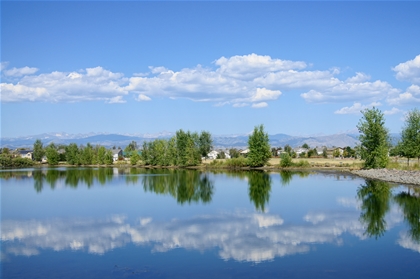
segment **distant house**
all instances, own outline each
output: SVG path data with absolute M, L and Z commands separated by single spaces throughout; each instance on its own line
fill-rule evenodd
M 249 149 L 245 149 L 245 150 L 240 151 L 240 154 L 244 155 L 248 154 L 250 150 Z
M 302 153 L 307 153 L 308 151 L 308 149 L 306 148 L 298 147 L 300 148 L 295 148 L 294 151 L 297 155 L 300 155 Z
M 114 163 L 116 161 L 118 161 L 119 157 L 122 157 L 123 156 L 123 152 L 122 149 L 111 149 L 112 155 L 113 155 L 113 159 Z
M 21 158 L 27 158 L 32 160 L 33 158 L 33 150 L 19 150 L 18 153 Z
M 212 151 L 208 153 L 207 157 L 210 159 L 217 159 L 217 156 L 222 153 L 224 153 L 226 159 L 230 159 L 231 158 L 229 153 L 228 153 L 224 151 L 218 150 L 220 151 L 214 150 L 212 150 Z

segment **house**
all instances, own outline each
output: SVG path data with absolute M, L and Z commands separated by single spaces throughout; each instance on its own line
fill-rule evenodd
M 250 150 L 248 149 L 247 149 L 240 151 L 240 154 L 243 155 L 247 155 L 248 154 Z
M 298 147 L 300 148 L 296 148 L 292 150 L 298 155 L 300 155 L 302 153 L 307 153 L 309 150 L 306 148 Z
M 114 162 L 119 160 L 119 158 L 123 156 L 123 152 L 122 149 L 111 149 L 111 151 L 113 156 L 113 160 Z
M 218 150 L 212 150 L 212 151 L 208 153 L 207 157 L 210 159 L 217 159 L 217 158 L 220 153 L 224 153 L 226 159 L 230 159 L 231 158 L 229 153 L 226 152 L 221 150 L 217 151 Z
M 32 160 L 33 158 L 33 150 L 18 150 L 18 153 L 21 158 L 27 158 Z

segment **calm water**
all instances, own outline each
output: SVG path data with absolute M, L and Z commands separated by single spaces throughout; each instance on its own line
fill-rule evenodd
M 409 278 L 419 278 L 420 266 L 420 206 L 419 189 L 367 180 L 347 175 L 315 173 L 213 172 L 98 168 L 100 169 L 35 169 L 1 171 L 1 278 Z

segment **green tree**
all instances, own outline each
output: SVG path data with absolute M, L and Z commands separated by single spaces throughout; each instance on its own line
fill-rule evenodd
M 255 127 L 253 133 L 249 136 L 248 143 L 249 148 L 248 159 L 249 165 L 252 167 L 260 167 L 265 165 L 271 157 L 271 153 L 270 148 L 268 134 L 264 132 L 264 126 L 260 125 Z
M 281 167 L 291 167 L 293 164 L 291 156 L 290 157 L 289 153 L 284 153 L 281 155 L 280 166 Z
M 285 145 L 284 150 L 286 152 L 290 155 L 292 154 L 293 150 L 291 146 L 289 145 Z
M 43 144 L 40 139 L 37 139 L 34 144 L 33 156 L 34 160 L 40 162 L 45 154 L 44 147 L 43 149 Z
M 57 165 L 59 162 L 59 154 L 56 147 L 54 143 L 50 143 L 45 150 L 46 155 L 48 164 L 51 165 Z
M 79 153 L 79 149 L 77 145 L 74 143 L 70 143 L 66 148 L 66 160 L 68 164 L 73 165 L 79 165 L 80 163 Z
M 230 150 L 229 148 L 229 154 L 231 158 L 238 158 L 240 156 L 240 152 L 235 148 L 231 148 Z
M 360 134 L 359 138 L 360 142 L 360 151 L 361 159 L 364 160 L 364 168 L 384 168 L 388 163 L 388 153 L 390 144 L 389 141 L 389 132 L 385 127 L 384 114 L 379 110 L 374 107 L 371 109 L 366 109 L 362 111 L 363 116 L 357 126 Z
M 322 156 L 324 157 L 322 158 L 327 158 L 328 156 L 327 150 L 326 146 L 323 150 Z
M 306 143 L 305 142 L 302 146 L 302 148 L 310 149 L 309 145 Z
M 98 149 L 97 154 L 98 160 L 98 164 L 102 165 L 105 164 L 105 160 L 106 148 L 102 146 L 101 145 Z
M 210 133 L 206 131 L 202 131 L 199 137 L 199 148 L 201 156 L 202 157 L 206 157 L 213 147 L 213 145 L 212 147 L 213 141 Z
M 136 165 L 139 160 L 140 160 L 140 156 L 137 151 L 135 151 L 131 153 L 130 160 L 131 165 Z
M 401 141 L 399 144 L 399 150 L 402 155 L 407 158 L 407 162 L 409 165 L 409 158 L 418 158 L 420 161 L 420 112 L 417 108 L 408 112 L 406 117 L 405 122 L 401 135 Z

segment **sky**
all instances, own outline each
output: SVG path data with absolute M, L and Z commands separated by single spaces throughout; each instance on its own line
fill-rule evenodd
M 134 134 L 172 132 L 182 129 L 199 132 L 205 130 L 215 135 L 229 135 L 250 133 L 256 125 L 263 124 L 268 134 L 311 135 L 357 132 L 357 125 L 362 115 L 361 110 L 375 106 L 384 113 L 387 127 L 392 133 L 399 133 L 403 127 L 405 114 L 420 105 L 420 2 L 188 2 L 127 2 L 83 1 L 73 2 L 1 1 L 1 137 L 15 137 L 45 133 L 111 133 Z

